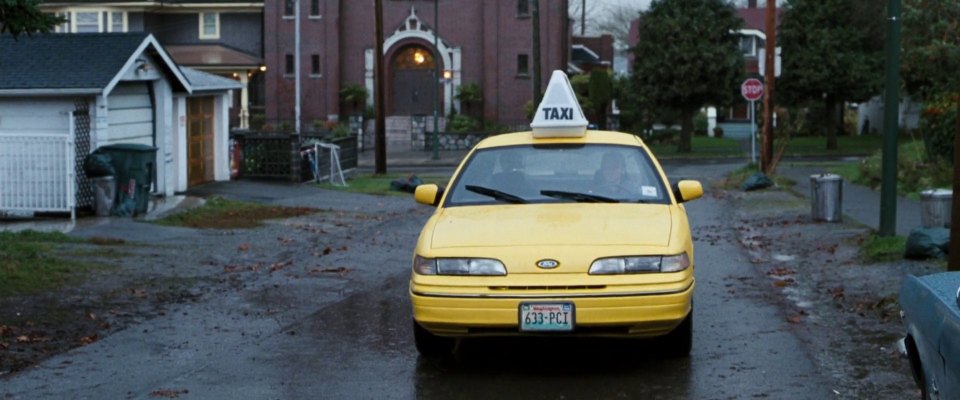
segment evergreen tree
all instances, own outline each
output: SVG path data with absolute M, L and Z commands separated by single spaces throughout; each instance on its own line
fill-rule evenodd
M 57 25 L 65 21 L 63 18 L 41 12 L 38 7 L 40 0 L 0 0 L 0 34 L 9 33 L 15 38 L 22 34 L 30 34 L 36 32 L 49 32 Z
M 846 101 L 861 102 L 880 93 L 883 79 L 883 48 L 885 12 L 884 2 L 873 0 L 788 0 L 778 32 L 779 43 L 782 48 L 782 74 L 777 83 L 778 100 L 788 105 L 803 106 L 816 102 L 822 105 L 826 115 L 824 119 L 827 138 L 826 149 L 837 149 L 837 134 L 842 128 L 843 106 Z
M 691 139 L 693 128 L 693 119 L 697 111 L 705 105 L 725 106 L 732 102 L 744 73 L 743 60 L 739 47 L 739 36 L 737 32 L 742 26 L 742 20 L 737 16 L 735 8 L 726 0 L 655 0 L 640 17 L 638 45 L 634 48 L 635 60 L 633 72 L 635 87 L 647 104 L 657 105 L 657 114 L 664 108 L 680 113 L 682 130 L 678 147 L 679 152 L 691 152 Z

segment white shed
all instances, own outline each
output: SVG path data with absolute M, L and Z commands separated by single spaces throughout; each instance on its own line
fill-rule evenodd
M 73 211 L 93 204 L 92 188 L 82 169 L 83 158 L 100 146 L 123 143 L 142 144 L 157 147 L 152 193 L 169 196 L 185 190 L 192 184 L 229 179 L 229 161 L 226 149 L 231 90 L 240 88 L 239 82 L 198 71 L 178 68 L 152 35 L 141 33 L 98 33 L 88 34 L 22 36 L 16 40 L 8 36 L 0 36 L 0 134 L 0 212 Z M 190 134 L 212 144 L 190 148 Z M 197 133 L 188 127 L 188 121 L 203 120 Z M 200 107 L 187 107 L 197 102 Z

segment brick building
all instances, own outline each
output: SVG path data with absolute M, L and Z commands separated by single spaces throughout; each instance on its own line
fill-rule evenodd
M 450 79 L 440 85 L 440 116 L 462 109 L 454 97 L 458 86 L 476 83 L 481 88 L 484 100 L 481 107 L 483 119 L 506 125 L 527 124 L 524 107 L 532 98 L 533 81 L 532 20 L 529 0 L 438 0 L 440 69 L 450 73 Z M 341 103 L 339 92 L 348 84 L 363 85 L 368 91 L 367 106 L 373 105 L 375 25 L 374 0 L 300 0 L 300 29 L 301 125 L 310 126 L 317 121 L 340 119 L 359 111 L 354 105 Z M 434 79 L 434 0 L 383 0 L 386 116 L 432 115 Z M 264 60 L 267 66 L 264 82 L 266 103 L 263 111 L 268 121 L 293 121 L 295 101 L 294 0 L 265 0 L 264 5 Z M 553 1 L 539 0 L 541 35 L 541 77 L 544 90 L 552 69 L 566 70 L 569 57 L 570 42 L 567 0 Z

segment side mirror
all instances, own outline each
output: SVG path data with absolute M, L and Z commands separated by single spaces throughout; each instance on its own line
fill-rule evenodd
M 416 202 L 422 204 L 433 206 L 437 206 L 443 194 L 443 190 L 436 184 L 422 184 L 415 187 L 414 197 Z
M 702 197 L 703 193 L 703 189 L 701 184 L 699 181 L 691 180 L 682 180 L 673 184 L 673 193 L 678 203 L 688 202 Z

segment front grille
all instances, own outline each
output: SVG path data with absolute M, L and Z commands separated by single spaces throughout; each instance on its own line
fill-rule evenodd
M 573 286 L 489 286 L 489 290 L 502 292 L 507 291 L 563 291 L 586 290 L 601 290 L 606 288 L 606 285 L 577 285 Z

